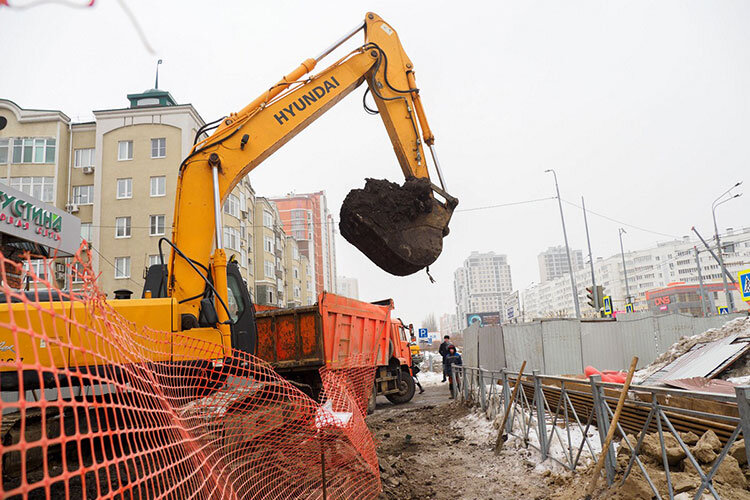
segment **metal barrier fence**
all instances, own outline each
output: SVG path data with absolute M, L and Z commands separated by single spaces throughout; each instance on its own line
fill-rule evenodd
M 630 457 L 626 467 L 618 467 L 614 447 L 610 447 L 605 460 L 605 473 L 608 484 L 624 483 L 636 465 L 657 499 L 675 497 L 665 436 L 672 435 L 685 455 L 684 460 L 696 470 L 701 482 L 693 499 L 699 499 L 707 489 L 715 499 L 721 499 L 713 483 L 716 473 L 740 435 L 750 436 L 750 386 L 735 387 L 735 396 L 692 392 L 655 387 L 632 385 L 630 391 L 638 397 L 628 399 L 626 407 L 631 414 L 641 416 L 617 423 L 615 441 L 621 439 L 620 446 L 626 446 Z M 493 419 L 510 406 L 510 415 L 503 431 L 522 440 L 525 446 L 535 448 L 541 454 L 541 461 L 552 460 L 572 471 L 583 464 L 583 458 L 599 459 L 599 446 L 607 434 L 617 401 L 606 389 L 619 392 L 621 385 L 601 381 L 601 376 L 596 375 L 587 380 L 545 375 L 536 370 L 521 378 L 522 390 L 518 391 L 516 399 L 511 401 L 512 386 L 519 378 L 519 373 L 506 370 L 488 370 L 465 366 L 454 366 L 452 370 L 453 385 L 457 390 L 456 398 L 462 402 L 479 405 L 489 419 Z M 723 446 L 706 473 L 677 429 L 715 430 Z M 646 435 L 654 431 L 658 434 L 663 469 L 666 479 L 666 492 L 659 491 L 640 456 Z M 737 403 L 739 418 L 667 405 L 669 396 L 680 396 L 722 403 Z M 595 428 L 600 438 L 595 444 L 587 434 Z M 745 456 L 750 463 L 750 447 L 745 447 Z M 634 443 L 628 436 L 628 429 L 633 431 Z M 588 387 L 589 392 L 581 391 L 582 384 Z M 554 450 L 556 442 L 560 448 Z

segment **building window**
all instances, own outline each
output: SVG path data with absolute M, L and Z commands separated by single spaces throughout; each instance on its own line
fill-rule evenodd
M 225 226 L 224 229 L 224 245 L 225 247 L 236 251 L 240 251 L 240 234 L 238 229 L 233 227 Z
M 85 185 L 81 186 L 73 186 L 73 203 L 80 205 L 88 205 L 93 204 L 94 198 L 94 185 Z
M 240 216 L 240 202 L 238 197 L 232 194 L 229 194 L 224 204 L 224 212 L 237 218 L 241 217 Z
M 10 140 L 6 138 L 4 139 L 0 138 L 0 164 L 7 164 L 8 162 L 9 150 L 9 146 Z
M 130 277 L 130 267 L 131 261 L 130 257 L 115 257 L 115 279 L 125 279 Z
M 301 295 L 301 291 L 299 286 L 295 285 L 294 288 L 294 297 L 295 299 L 299 299 Z
M 248 260 L 248 254 L 246 250 L 242 248 L 241 253 L 240 267 L 247 268 Z
M 273 253 L 274 249 L 273 242 L 273 238 L 266 236 L 264 236 L 264 249 L 266 252 Z
M 94 148 L 88 148 L 86 149 L 76 149 L 74 155 L 74 168 L 80 168 L 85 167 L 94 166 Z
M 133 159 L 133 141 L 118 141 L 118 161 L 131 160 Z
M 84 280 L 85 268 L 81 262 L 75 262 L 71 267 L 71 283 L 83 283 Z
M 150 224 L 149 222 L 150 230 L 150 236 L 159 236 L 165 234 L 165 215 L 150 215 Z
M 295 260 L 299 260 L 299 250 L 297 246 L 295 245 L 294 245 L 292 250 L 293 254 L 293 259 Z
M 294 267 L 293 270 L 293 276 L 295 279 L 299 279 L 299 269 L 296 267 Z
M 149 267 L 156 265 L 161 264 L 161 262 L 160 255 L 156 254 L 157 255 L 149 255 Z
M 91 230 L 92 224 L 90 223 L 81 223 L 81 237 L 82 239 L 87 241 L 91 241 Z
M 117 179 L 117 199 L 127 199 L 132 198 L 132 178 L 126 178 L 122 179 Z
M 131 235 L 131 216 L 125 217 L 117 217 L 115 225 L 115 238 L 129 238 Z
M 273 261 L 271 261 L 265 260 L 264 265 L 264 273 L 266 278 L 274 278 L 275 274 L 275 265 Z
M 273 226 L 273 214 L 270 212 L 264 209 L 263 214 L 263 226 L 268 228 L 272 228 Z
M 10 186 L 38 199 L 45 202 L 52 202 L 54 197 L 54 177 L 15 177 L 10 179 Z
M 56 140 L 52 138 L 17 138 L 13 140 L 13 154 L 12 163 L 34 163 L 39 164 L 50 163 L 54 163 L 55 159 L 55 154 Z
M 273 291 L 271 290 L 267 290 L 268 294 L 268 303 L 271 304 L 273 303 Z
M 156 138 L 151 140 L 151 158 L 164 158 L 166 155 L 166 138 Z
M 150 178 L 150 197 L 156 197 L 165 196 L 166 192 L 166 176 L 156 176 Z

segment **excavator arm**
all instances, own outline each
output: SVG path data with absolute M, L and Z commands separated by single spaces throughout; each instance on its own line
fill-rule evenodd
M 309 59 L 240 111 L 223 118 L 213 134 L 198 143 L 181 165 L 176 196 L 173 242 L 179 252 L 173 251 L 169 263 L 168 293 L 180 305 L 182 314 L 198 315 L 201 295 L 206 285 L 191 261 L 210 266 L 215 287 L 220 295 L 226 288 L 226 256 L 223 250 L 221 212 L 223 201 L 242 178 L 311 123 L 366 81 L 407 181 L 404 186 L 369 179 L 364 190 L 353 190 L 344 202 L 341 214 L 341 233 L 378 265 L 395 275 L 410 274 L 431 264 L 442 251 L 442 240 L 457 200 L 446 193 L 434 147 L 434 138 L 426 119 L 414 77 L 413 64 L 405 53 L 395 30 L 376 14 L 368 13 L 364 22 L 315 58 Z M 365 43 L 324 70 L 313 74 L 316 63 L 360 30 L 365 31 Z M 441 186 L 434 185 L 430 180 L 424 151 L 425 145 L 430 149 Z M 221 320 L 226 321 L 226 313 L 217 296 L 216 310 Z

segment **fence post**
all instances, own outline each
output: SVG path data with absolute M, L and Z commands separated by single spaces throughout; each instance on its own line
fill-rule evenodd
M 743 386 L 735 387 L 736 398 L 742 427 L 742 432 L 745 443 L 745 452 L 748 460 L 750 463 L 750 404 L 747 399 L 750 395 L 750 386 L 745 385 Z
M 501 372 L 502 386 L 503 409 L 505 412 L 509 412 L 510 398 L 510 393 L 508 377 L 506 368 L 503 368 Z M 512 431 L 512 419 L 508 419 L 506 422 L 506 432 L 509 433 Z
M 609 428 L 609 417 L 607 409 L 603 406 L 607 404 L 604 398 L 604 393 L 603 388 L 598 385 L 601 381 L 601 375 L 592 375 L 590 378 L 592 390 L 594 414 L 598 431 L 600 436 L 600 442 L 604 444 Z M 615 462 L 614 450 L 610 446 L 605 461 L 605 467 L 607 479 L 609 486 L 613 483 L 615 470 L 614 466 Z
M 479 384 L 480 404 L 482 411 L 486 411 L 486 390 L 484 382 L 484 379 L 481 367 L 478 367 L 478 380 Z
M 542 461 L 546 460 L 548 455 L 546 429 L 546 420 L 544 400 L 544 396 L 542 391 L 540 375 L 540 370 L 537 369 L 532 371 L 534 382 L 534 398 L 537 411 L 537 431 L 541 449 Z

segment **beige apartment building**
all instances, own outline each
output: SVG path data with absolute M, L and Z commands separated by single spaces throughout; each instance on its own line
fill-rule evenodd
M 60 111 L 24 109 L 12 101 L 0 98 L 0 121 L 5 123 L 0 130 L 0 181 L 78 216 L 81 220 L 81 235 L 93 248 L 93 269 L 100 274 L 100 288 L 111 297 L 115 290 L 128 289 L 138 298 L 141 294 L 147 267 L 159 262 L 158 242 L 161 237 L 171 239 L 177 177 L 180 163 L 192 147 L 196 133 L 205 122 L 191 104 L 180 104 L 165 90 L 152 89 L 142 93 L 127 95 L 130 105 L 124 108 L 94 111 L 94 122 L 72 123 L 69 117 Z M 284 307 L 295 294 L 295 286 L 301 286 L 299 299 L 303 299 L 303 283 L 311 282 L 310 266 L 298 265 L 299 278 L 287 285 L 285 250 L 288 244 L 278 213 L 273 204 L 262 198 L 257 200 L 249 179 L 244 178 L 228 196 L 223 205 L 223 238 L 228 257 L 237 261 L 252 297 L 260 303 Z M 57 285 L 75 287 L 76 283 L 66 283 L 63 278 Z

